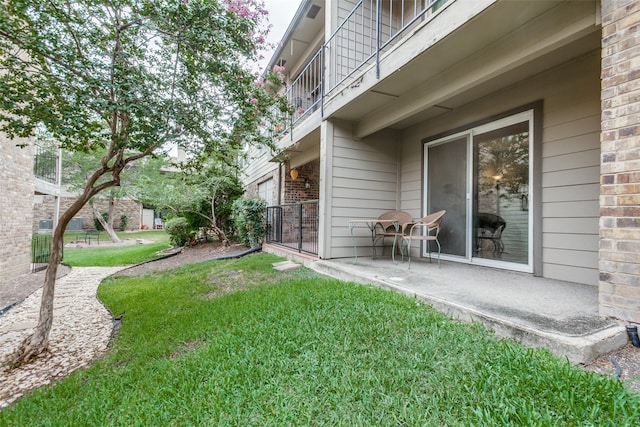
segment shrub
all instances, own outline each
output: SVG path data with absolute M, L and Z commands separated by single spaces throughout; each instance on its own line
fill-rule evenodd
M 165 229 L 171 237 L 171 243 L 176 246 L 183 246 L 190 241 L 193 231 L 189 225 L 186 218 L 182 217 L 176 217 L 169 220 L 165 222 Z
M 120 221 L 119 230 L 121 231 L 125 231 L 127 227 L 128 221 L 128 216 L 123 214 L 122 216 L 121 214 Z
M 233 216 L 235 228 L 238 235 L 239 240 L 244 244 L 251 247 L 261 244 L 264 240 L 266 228 L 265 219 L 266 209 L 266 205 L 265 201 L 257 197 L 251 197 L 247 198 L 241 198 L 234 201 L 233 208 Z

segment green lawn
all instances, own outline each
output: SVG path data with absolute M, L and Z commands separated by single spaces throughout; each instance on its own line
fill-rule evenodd
M 122 314 L 123 325 L 107 357 L 53 386 L 40 389 L 0 412 L 0 425 L 72 425 L 167 426 L 171 425 L 318 426 L 541 426 L 617 426 L 638 425 L 640 397 L 624 388 L 620 382 L 584 371 L 544 351 L 524 348 L 508 340 L 499 340 L 480 326 L 453 322 L 417 300 L 390 291 L 324 278 L 304 268 L 288 272 L 275 272 L 270 264 L 281 259 L 260 253 L 235 260 L 205 262 L 137 278 L 110 278 L 99 287 L 99 297 L 116 316 Z
M 138 232 L 117 233 L 120 238 L 132 240 L 143 239 L 152 243 L 117 246 L 104 246 L 102 247 L 98 244 L 94 244 L 90 247 L 80 248 L 65 248 L 64 253 L 63 263 L 73 266 L 115 266 L 135 264 L 154 259 L 158 257 L 157 252 L 169 247 L 169 235 L 163 231 L 144 231 Z M 107 233 L 101 232 L 101 240 L 108 241 Z M 67 235 L 65 235 L 65 242 L 67 239 Z

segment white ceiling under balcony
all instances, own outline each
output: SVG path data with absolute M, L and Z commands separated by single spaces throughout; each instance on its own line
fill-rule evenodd
M 385 128 L 403 129 L 419 122 L 442 114 L 574 58 L 600 48 L 599 3 L 589 1 L 566 2 L 550 1 L 533 1 L 527 2 L 497 1 L 469 19 L 468 2 L 452 1 L 440 15 L 384 54 L 380 64 L 380 79 L 375 79 L 375 67 L 371 66 L 361 74 L 358 84 L 348 85 L 329 98 L 325 106 L 325 116 L 354 121 L 357 137 L 363 137 Z M 445 27 L 457 19 L 465 20 L 461 25 L 444 35 L 433 30 Z
M 324 19 L 325 9 L 324 0 L 315 0 L 310 2 L 302 2 L 298 11 L 284 35 L 282 44 L 276 49 L 269 65 L 269 69 L 275 65 L 283 65 L 286 71 L 291 79 L 295 78 L 303 68 L 317 52 L 324 41 Z

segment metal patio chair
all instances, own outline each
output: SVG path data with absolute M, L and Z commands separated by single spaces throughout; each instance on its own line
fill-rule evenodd
M 441 222 L 442 218 L 446 212 L 446 210 L 442 210 L 428 215 L 413 223 L 407 224 L 408 228 L 406 234 L 402 234 L 402 246 L 406 247 L 409 261 L 409 270 L 411 266 L 411 247 L 413 241 L 426 241 L 429 252 L 429 259 L 431 263 L 431 247 L 430 242 L 435 240 L 438 250 L 438 268 L 440 268 L 440 260 L 441 246 L 438 237 L 441 227 Z

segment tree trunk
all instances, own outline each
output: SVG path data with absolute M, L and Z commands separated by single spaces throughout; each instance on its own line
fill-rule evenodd
M 9 360 L 10 367 L 17 367 L 34 359 L 48 350 L 49 342 L 49 336 L 53 320 L 53 309 L 55 285 L 58 267 L 61 261 L 63 244 L 64 244 L 64 232 L 69 222 L 80 210 L 85 203 L 79 199 L 62 214 L 54 231 L 52 238 L 52 244 L 51 255 L 45 275 L 44 283 L 41 301 L 38 323 L 32 335 L 26 337 L 20 345 L 11 356 Z
M 110 229 L 113 230 L 113 226 L 115 218 L 114 217 L 114 212 L 115 200 L 113 194 L 113 189 L 109 192 L 108 205 L 108 224 Z
M 211 219 L 212 229 L 222 243 L 226 247 L 230 246 L 230 243 L 226 235 L 222 229 L 217 225 L 217 219 L 215 213 L 215 191 L 211 200 Z
M 91 204 L 94 215 L 94 217 L 97 219 L 104 229 L 113 243 L 121 242 L 121 239 L 117 235 L 112 226 L 110 222 L 105 221 L 95 204 Z M 111 217 L 111 212 L 109 214 Z

